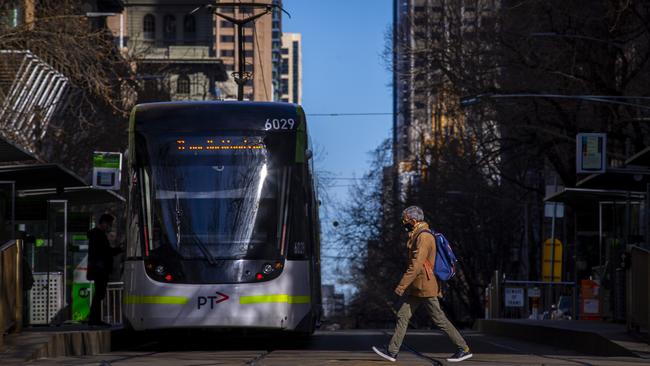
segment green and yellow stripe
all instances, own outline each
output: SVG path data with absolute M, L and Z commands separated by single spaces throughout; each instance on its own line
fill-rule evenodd
M 308 304 L 312 301 L 310 296 L 293 296 L 285 294 L 270 294 L 268 295 L 239 296 L 239 303 L 243 305 L 251 304 L 274 303 L 304 304 Z
M 130 295 L 125 296 L 123 303 L 128 305 L 135 304 L 155 304 L 178 305 L 183 305 L 188 304 L 189 300 L 187 297 L 177 296 L 150 296 Z

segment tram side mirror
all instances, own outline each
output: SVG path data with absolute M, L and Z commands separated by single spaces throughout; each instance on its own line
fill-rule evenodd
M 313 157 L 313 153 L 312 150 L 308 149 L 306 149 L 305 152 L 305 157 L 308 161 L 309 160 Z

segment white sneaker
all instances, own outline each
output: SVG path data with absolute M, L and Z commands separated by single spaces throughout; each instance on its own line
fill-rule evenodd
M 396 362 L 397 356 L 397 354 L 393 354 L 388 351 L 386 347 L 382 347 L 380 348 L 373 346 L 372 348 L 374 352 L 383 358 L 391 362 Z

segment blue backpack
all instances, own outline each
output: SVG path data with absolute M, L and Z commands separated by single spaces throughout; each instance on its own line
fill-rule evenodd
M 445 238 L 443 234 L 435 232 L 435 233 L 429 230 L 425 230 L 421 232 L 427 232 L 433 235 L 436 240 L 436 253 L 435 264 L 433 270 L 434 275 L 442 281 L 447 281 L 454 277 L 456 273 L 456 267 L 457 259 L 452 250 L 449 241 Z

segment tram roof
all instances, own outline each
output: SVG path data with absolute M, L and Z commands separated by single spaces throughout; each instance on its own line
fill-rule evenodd
M 299 105 L 290 103 L 276 102 L 227 101 L 178 101 L 174 102 L 161 102 L 140 104 L 135 107 L 135 122 L 137 126 L 156 129 L 179 128 L 213 128 L 217 127 L 226 129 L 233 128 L 256 129 L 263 125 L 266 118 L 289 118 L 304 119 L 302 109 Z

